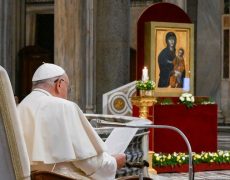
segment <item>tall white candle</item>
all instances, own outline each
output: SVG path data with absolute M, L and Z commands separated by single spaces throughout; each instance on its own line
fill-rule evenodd
M 184 78 L 183 85 L 183 91 L 184 91 L 188 92 L 190 89 L 190 78 Z
M 144 82 L 148 80 L 149 80 L 148 74 L 148 70 L 145 66 L 144 69 L 142 71 L 142 81 L 144 81 Z

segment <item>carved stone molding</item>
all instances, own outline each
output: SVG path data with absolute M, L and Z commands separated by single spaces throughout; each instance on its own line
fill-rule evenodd
M 130 99 L 136 92 L 136 88 L 135 87 L 136 81 L 134 81 L 125 85 L 103 94 L 103 114 L 122 115 L 131 116 L 132 114 L 132 105 Z

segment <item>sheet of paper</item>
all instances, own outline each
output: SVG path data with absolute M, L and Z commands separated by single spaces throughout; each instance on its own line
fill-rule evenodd
M 112 155 L 118 154 L 120 153 L 124 153 L 124 152 L 127 148 L 133 138 L 138 130 L 138 128 L 132 128 L 122 127 L 120 128 L 114 128 L 113 130 L 105 142 L 108 148 L 108 150 L 107 152 Z M 141 119 L 139 120 L 135 120 L 125 124 L 139 127 L 137 126 L 143 126 L 147 127 L 147 126 L 152 124 L 152 121 L 145 119 Z
M 107 139 L 106 138 L 105 144 L 106 144 L 108 149 L 108 153 L 111 155 L 119 154 L 120 153 L 124 153 L 124 152 L 135 135 L 138 129 L 139 128 L 114 128 L 113 130 Z

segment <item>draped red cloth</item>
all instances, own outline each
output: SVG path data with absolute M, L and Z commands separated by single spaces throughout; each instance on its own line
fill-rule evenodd
M 206 151 L 217 151 L 217 105 L 198 105 L 188 110 L 183 104 L 177 104 L 178 100 L 178 96 L 171 99 L 174 101 L 174 105 L 162 105 L 158 104 L 150 108 L 150 114 L 148 118 L 152 120 L 154 119 L 155 124 L 169 125 L 174 126 L 182 130 L 187 137 L 190 142 L 193 151 L 197 152 Z M 144 10 L 137 22 L 137 56 L 136 79 L 140 79 L 142 74 L 142 69 L 144 66 L 144 54 L 145 50 L 144 41 L 145 35 L 144 37 L 145 30 L 144 32 L 145 23 L 150 21 L 163 22 L 188 23 L 192 23 L 192 22 L 188 15 L 182 9 L 175 5 L 170 3 L 157 3 Z M 179 152 L 187 152 L 187 148 L 185 143 L 180 135 L 175 132 L 170 130 L 160 129 L 154 129 L 154 137 L 152 129 L 150 130 L 149 149 L 158 152 L 162 152 L 171 153 L 175 151 Z M 133 116 L 139 116 L 139 112 L 138 108 L 134 106 L 133 109 Z
M 213 152 L 217 151 L 217 104 L 197 105 L 192 108 L 188 109 L 185 105 L 181 104 L 165 105 L 156 104 L 155 106 L 150 108 L 150 114 L 149 119 L 154 121 L 154 124 L 159 125 L 168 125 L 176 127 L 180 129 L 186 136 L 191 144 L 192 150 L 194 152 L 200 153 L 202 151 L 209 151 Z M 150 132 L 149 145 L 150 150 L 154 150 L 156 152 L 163 152 L 167 153 L 178 152 L 187 152 L 187 147 L 184 141 L 181 136 L 177 133 L 171 130 L 163 129 L 154 129 L 154 135 Z M 139 116 L 139 109 L 134 106 L 133 109 L 133 116 Z

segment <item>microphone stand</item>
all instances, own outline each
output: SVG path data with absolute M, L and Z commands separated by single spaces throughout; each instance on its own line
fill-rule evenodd
M 189 175 L 188 179 L 190 180 L 194 180 L 193 172 L 192 157 L 192 151 L 191 146 L 187 138 L 182 131 L 175 127 L 166 125 L 152 125 L 154 124 L 141 125 L 140 123 L 134 124 L 125 124 L 113 122 L 108 122 L 103 120 L 97 119 L 97 124 L 101 126 L 102 127 L 116 127 L 133 128 L 148 128 L 165 129 L 169 129 L 175 131 L 179 134 L 181 135 L 181 136 L 184 140 L 187 146 L 189 155 Z M 139 179 L 140 180 L 140 178 L 143 179 L 143 177 L 139 177 Z

